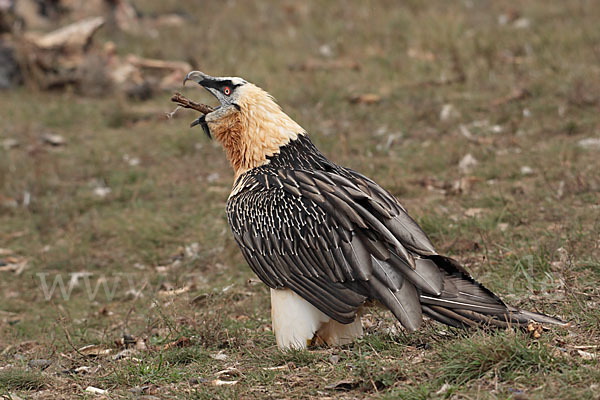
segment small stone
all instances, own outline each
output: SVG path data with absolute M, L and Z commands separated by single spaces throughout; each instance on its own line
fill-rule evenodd
M 147 391 L 149 388 L 148 384 L 143 386 L 136 386 L 132 388 L 129 389 L 130 392 L 135 395 L 140 395 Z
M 518 19 L 514 21 L 513 26 L 514 28 L 521 29 L 526 29 L 530 27 L 531 23 L 529 19 L 525 18 L 518 18 Z
M 197 258 L 200 248 L 200 246 L 198 242 L 194 242 L 190 244 L 185 246 L 184 250 L 184 254 L 186 258 Z
M 458 167 L 460 171 L 461 172 L 465 174 L 469 173 L 477 166 L 478 162 L 475 158 L 474 156 L 469 153 L 463 157 L 459 163 Z
M 104 198 L 108 196 L 112 191 L 109 187 L 96 187 L 95 189 L 94 187 L 93 194 L 96 196 L 100 198 Z
M 222 352 L 220 352 L 216 354 L 212 354 L 209 356 L 213 359 L 220 361 L 224 361 L 228 359 L 228 356 L 224 353 Z
M 60 135 L 47 132 L 41 135 L 41 137 L 44 142 L 53 146 L 61 146 L 65 144 L 66 144 L 66 140 Z
M 440 389 L 436 392 L 436 395 L 442 395 L 446 393 L 451 387 L 448 383 L 444 383 Z
M 507 223 L 499 223 L 498 226 L 499 230 L 503 232 L 507 230 L 509 226 L 509 224 Z
M 535 172 L 534 171 L 531 167 L 527 166 L 522 166 L 520 169 L 520 173 L 523 175 L 531 175 Z
M 109 391 L 98 388 L 92 386 L 88 386 L 85 390 L 87 392 L 95 394 L 99 394 L 104 395 L 108 393 L 108 392 Z
M 441 110 L 439 115 L 439 119 L 442 121 L 446 121 L 460 117 L 460 114 L 456 108 L 451 104 L 444 104 Z
M 598 358 L 598 355 L 594 353 L 587 352 L 582 350 L 577 350 L 578 354 L 583 358 L 587 360 L 594 360 Z
M 501 133 L 503 131 L 503 127 L 499 125 L 494 125 L 490 127 L 491 132 L 496 133 Z
M 331 57 L 333 56 L 333 52 L 331 46 L 328 44 L 324 44 L 319 47 L 319 52 L 322 56 L 327 57 Z
M 578 146 L 585 149 L 595 149 L 600 150 L 600 138 L 585 138 L 587 139 L 582 139 L 578 141 Z
M 126 153 L 123 157 L 123 159 L 128 165 L 133 166 L 138 166 L 140 163 L 140 159 L 137 157 L 133 157 L 127 154 Z
M 135 350 L 129 349 L 125 349 L 118 353 L 113 356 L 113 360 L 118 360 L 131 358 L 136 352 Z
M 210 382 L 214 386 L 231 386 L 235 385 L 240 381 L 236 380 L 230 381 L 225 381 L 220 379 L 216 379 Z
M 52 364 L 52 360 L 42 359 L 36 359 L 34 360 L 30 360 L 27 365 L 31 368 L 35 368 L 43 370 L 47 368 Z
M 2 141 L 0 146 L 5 150 L 10 150 L 10 149 L 18 146 L 20 144 L 19 143 L 16 139 L 10 138 L 9 138 L 2 140 Z

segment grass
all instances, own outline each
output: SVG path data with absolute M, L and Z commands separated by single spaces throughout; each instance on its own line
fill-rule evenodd
M 545 343 L 536 342 L 532 343 L 525 335 L 509 331 L 491 334 L 483 334 L 481 338 L 475 336 L 467 338 L 444 348 L 439 355 L 442 366 L 440 379 L 447 382 L 460 385 L 476 379 L 480 379 L 492 373 L 499 381 L 509 381 L 524 375 L 537 374 L 545 374 L 556 370 L 560 371 L 561 366 L 566 364 L 565 360 L 552 354 L 552 348 Z
M 186 60 L 212 75 L 238 75 L 268 90 L 291 116 L 306 128 L 319 148 L 334 161 L 367 174 L 397 196 L 428 233 L 439 250 L 460 260 L 478 279 L 512 305 L 560 316 L 572 322 L 572 328 L 547 330 L 538 341 L 521 332 L 459 332 L 428 321 L 419 332 L 405 333 L 388 313 L 373 309 L 363 319 L 367 335 L 349 346 L 281 353 L 270 329 L 269 291 L 254 279 L 229 231 L 223 210 L 233 179 L 219 146 L 188 126 L 193 114 L 185 111 L 169 122 L 154 117 L 173 108 L 165 91 L 144 102 L 132 103 L 118 94 L 89 98 L 72 91 L 34 92 L 22 87 L 0 95 L 0 140 L 16 139 L 20 145 L 0 152 L 0 261 L 26 260 L 24 272 L 0 271 L 0 394 L 42 398 L 96 396 L 84 391 L 88 385 L 108 390 L 110 396 L 127 398 L 141 394 L 180 398 L 524 398 L 594 398 L 598 392 L 598 374 L 600 247 L 598 149 L 580 147 L 580 140 L 599 136 L 599 6 L 593 2 L 401 2 L 231 2 L 209 1 L 184 5 L 174 1 L 139 0 L 134 3 L 146 16 L 178 11 L 188 16 L 179 28 L 156 27 L 157 36 L 102 29 L 95 40 L 116 42 L 119 54 Z M 356 61 L 359 69 L 301 68 L 307 61 Z M 64 136 L 67 145 L 51 148 L 39 139 L 47 130 Z M 350 103 L 349 97 L 368 93 L 378 94 L 382 101 L 371 105 Z M 214 105 L 210 96 L 192 87 L 180 89 L 188 97 Z M 26 369 L 28 360 L 50 359 L 54 362 L 43 372 Z M 457 165 L 469 153 L 478 161 L 470 172 L 462 172 Z M 78 354 L 79 348 L 99 344 L 107 353 L 92 355 Z M 98 186 L 112 189 L 104 198 L 94 193 Z M 123 344 L 123 335 L 133 336 L 138 343 Z M 440 118 L 448 104 L 454 112 Z M 127 347 L 131 354 L 116 358 Z
M 46 380 L 41 373 L 29 371 L 18 368 L 11 368 L 0 371 L 0 391 L 37 391 L 43 389 L 46 385 Z

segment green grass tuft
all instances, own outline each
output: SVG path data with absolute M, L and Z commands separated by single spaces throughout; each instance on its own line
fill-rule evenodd
M 490 334 L 481 332 L 475 335 L 466 337 L 450 344 L 445 344 L 438 354 L 440 364 L 438 381 L 462 385 L 472 380 L 482 378 L 491 374 L 500 381 L 507 381 L 519 378 L 528 378 L 532 375 L 560 371 L 563 367 L 565 360 L 552 354 L 552 350 L 548 344 L 542 341 L 534 341 L 524 333 L 508 330 L 494 332 Z
M 42 376 L 42 373 L 30 371 L 18 368 L 8 368 L 0 371 L 0 389 L 9 391 L 18 390 L 22 390 L 33 391 L 43 389 L 46 385 L 47 377 Z

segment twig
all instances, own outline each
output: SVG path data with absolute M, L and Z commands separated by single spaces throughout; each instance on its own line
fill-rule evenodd
M 177 112 L 179 110 L 183 107 L 179 106 L 177 106 L 173 111 L 166 113 L 167 120 L 168 119 L 172 119 Z
M 59 324 L 65 334 L 67 341 L 70 346 L 76 353 L 85 358 L 86 358 L 86 355 L 82 353 L 75 347 L 73 343 L 70 335 L 68 331 L 65 326 L 63 326 L 61 321 L 59 321 Z
M 143 291 L 146 287 L 148 283 L 148 280 L 146 280 L 141 288 L 135 295 L 130 308 L 126 316 L 124 323 L 122 324 L 124 328 L 128 327 L 129 320 L 136 303 L 139 298 L 140 298 Z
M 191 100 L 187 98 L 180 93 L 175 91 L 175 94 L 171 97 L 171 101 L 177 103 L 181 107 L 195 110 L 204 114 L 207 114 L 215 110 L 213 108 L 204 104 L 198 103 Z M 177 110 L 176 109 L 173 113 Z
M 80 352 L 75 346 L 71 338 L 70 334 L 64 324 L 63 324 L 66 318 L 61 311 L 61 310 L 52 300 L 51 304 L 56 310 L 60 317 L 60 318 L 57 319 L 56 324 L 58 324 L 63 331 L 67 340 L 68 343 L 73 350 L 82 357 L 86 359 L 86 355 Z M 70 317 L 69 315 L 69 319 L 71 319 Z

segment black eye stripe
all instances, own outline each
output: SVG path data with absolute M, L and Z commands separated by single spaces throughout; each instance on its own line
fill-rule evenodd
M 241 86 L 233 84 L 231 80 L 220 80 L 218 81 L 214 81 L 202 82 L 202 85 L 207 88 L 213 88 L 222 91 L 224 91 L 225 87 L 229 87 L 232 93 L 234 91 L 236 87 Z

